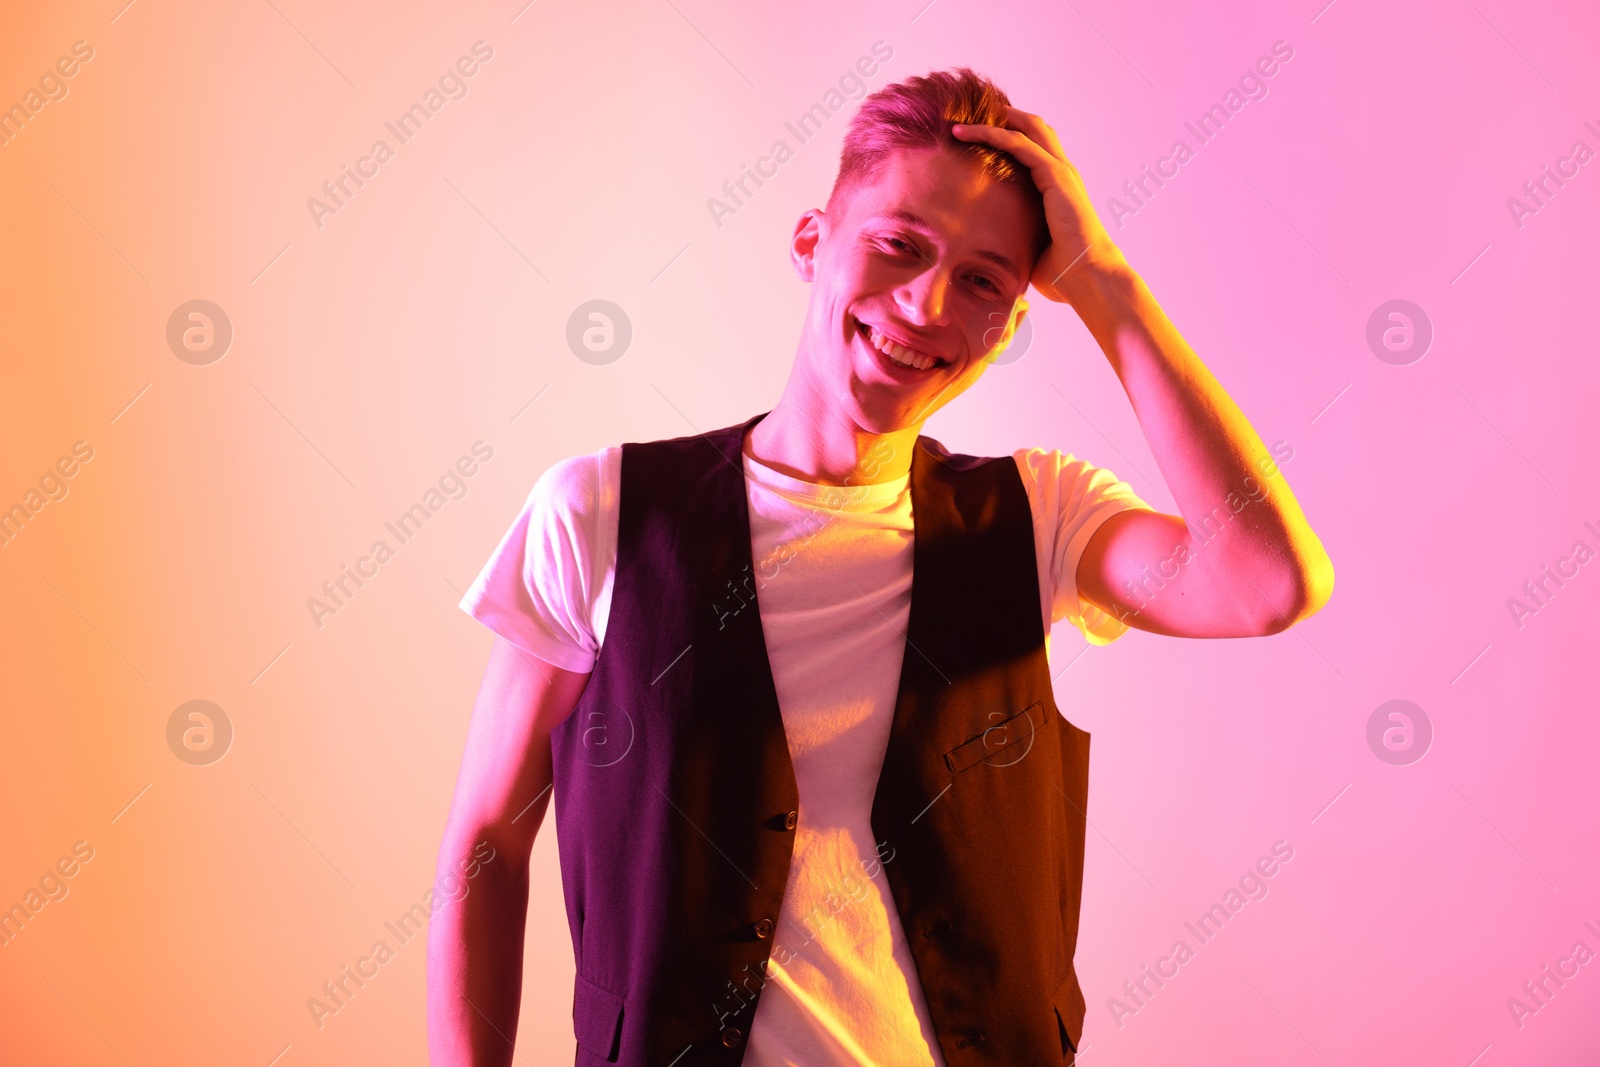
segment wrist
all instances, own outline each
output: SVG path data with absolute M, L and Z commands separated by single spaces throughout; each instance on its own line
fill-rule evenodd
M 1135 295 L 1138 277 L 1118 247 L 1108 242 L 1103 246 L 1093 247 L 1057 281 L 1055 288 L 1060 297 L 1083 316 L 1104 314 Z

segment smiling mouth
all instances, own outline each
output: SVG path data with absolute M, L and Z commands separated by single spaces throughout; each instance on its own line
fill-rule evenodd
M 890 339 L 875 328 L 856 319 L 857 332 L 874 348 L 896 365 L 909 369 L 924 371 L 948 365 L 948 361 L 940 357 L 928 354 L 902 345 Z

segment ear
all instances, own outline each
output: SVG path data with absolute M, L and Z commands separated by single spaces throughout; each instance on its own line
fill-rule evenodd
M 798 276 L 805 282 L 813 282 L 815 274 L 815 257 L 827 219 L 823 209 L 814 208 L 806 211 L 799 219 L 791 239 L 791 258 Z

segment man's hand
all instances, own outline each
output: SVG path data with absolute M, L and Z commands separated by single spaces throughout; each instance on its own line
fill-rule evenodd
M 966 141 L 981 143 L 1005 152 L 1030 169 L 1031 176 L 1042 197 L 1051 243 L 1033 269 L 1031 283 L 1041 294 L 1054 301 L 1070 303 L 1070 274 L 1122 263 L 1121 254 L 1097 216 L 1080 175 L 1068 159 L 1053 129 L 1038 116 L 1007 106 L 1005 128 L 986 125 L 954 125 L 951 135 Z

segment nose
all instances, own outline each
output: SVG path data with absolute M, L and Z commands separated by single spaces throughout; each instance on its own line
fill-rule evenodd
M 947 323 L 950 282 L 945 273 L 937 264 L 925 262 L 924 269 L 896 290 L 895 299 L 901 313 L 909 324 L 919 326 L 932 326 L 943 325 Z

